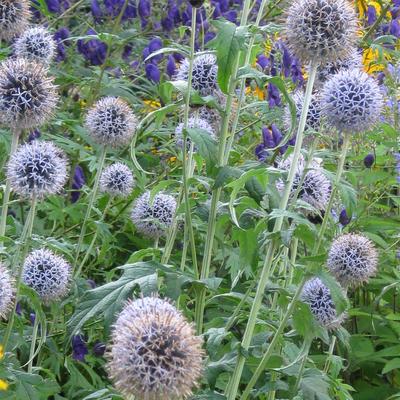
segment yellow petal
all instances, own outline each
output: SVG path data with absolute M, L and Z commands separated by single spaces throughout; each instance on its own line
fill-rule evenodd
M 8 390 L 9 384 L 5 381 L 1 379 L 0 380 L 0 391 L 4 391 Z

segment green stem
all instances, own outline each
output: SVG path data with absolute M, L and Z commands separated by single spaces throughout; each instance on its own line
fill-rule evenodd
M 3 244 L 2 236 L 3 237 L 5 236 L 7 219 L 9 202 L 10 198 L 11 190 L 10 180 L 6 178 L 6 184 L 4 193 L 0 224 L 0 248 Z M 18 146 L 19 139 L 21 132 L 15 129 L 12 133 L 12 139 L 10 153 L 10 158 L 14 153 Z
M 310 68 L 310 73 L 307 85 L 302 112 L 300 118 L 296 139 L 296 144 L 294 149 L 291 167 L 289 171 L 284 193 L 280 205 L 279 209 L 283 211 L 287 209 L 288 204 L 293 185 L 301 150 L 308 111 L 311 100 L 312 92 L 316 74 L 319 65 L 313 61 Z M 244 350 L 249 349 L 256 323 L 257 316 L 261 306 L 266 286 L 268 282 L 272 268 L 272 264 L 275 252 L 278 246 L 275 239 L 269 245 L 253 304 L 241 345 Z M 227 400 L 235 400 L 245 362 L 245 358 L 241 352 L 238 356 L 237 363 L 234 372 L 228 385 Z M 276 219 L 273 231 L 275 233 L 281 231 L 284 219 L 283 216 Z M 276 333 L 267 351 L 267 362 L 273 349 L 279 338 Z M 245 399 L 256 382 L 252 379 L 249 384 L 242 398 Z M 281 324 L 277 331 L 283 332 L 284 326 Z
M 16 253 L 13 260 L 12 267 L 13 271 L 18 266 L 16 285 L 16 292 L 13 306 L 8 322 L 5 334 L 3 340 L 3 346 L 5 352 L 7 347 L 11 334 L 14 323 L 16 310 L 16 306 L 18 299 L 21 284 L 23 268 L 23 262 L 27 254 L 29 247 L 29 242 L 32 235 L 33 225 L 36 213 L 37 198 L 33 197 L 31 203 L 31 208 L 26 219 L 23 230 L 21 235 L 20 242 L 17 247 Z M 21 254 L 21 247 L 22 249 L 22 257 Z
M 327 357 L 324 368 L 324 373 L 327 374 L 329 370 L 332 360 L 332 355 L 333 357 L 334 350 L 336 343 L 336 336 L 332 336 Z
M 77 246 L 73 269 L 75 270 L 77 266 L 81 249 L 85 235 L 88 221 L 91 215 L 91 212 L 94 205 L 98 190 L 101 174 L 104 166 L 106 154 L 106 148 L 104 145 L 101 149 L 98 166 L 97 167 L 97 171 L 94 184 L 92 191 L 90 195 L 89 202 L 83 222 Z M 78 273 L 74 274 L 75 278 L 82 271 L 78 270 Z
M 237 83 L 237 74 L 239 69 L 241 52 L 238 52 L 233 63 L 233 69 L 229 81 L 228 90 L 228 94 L 226 98 L 225 110 L 219 139 L 218 162 L 218 166 L 225 166 L 225 151 L 229 130 L 229 124 L 231 115 L 233 100 L 235 96 L 235 91 Z M 208 226 L 200 277 L 204 279 L 208 278 L 211 264 L 212 249 L 215 235 L 217 207 L 222 190 L 222 188 L 218 188 L 212 191 L 211 205 L 208 222 Z M 204 312 L 205 306 L 206 290 L 202 288 L 198 290 L 196 297 L 195 314 L 195 321 L 198 334 L 202 334 L 203 326 Z M 250 5 L 250 1 L 246 0 L 243 7 L 243 11 L 240 25 L 243 26 L 247 23 Z
M 307 361 L 309 352 L 311 345 L 312 341 L 308 341 L 307 347 L 306 348 L 307 350 L 302 359 L 299 370 L 297 375 L 295 384 L 293 388 L 292 393 L 291 400 L 293 400 L 297 394 L 304 371 Z
M 340 183 L 340 182 L 344 169 L 345 162 L 348 150 L 350 146 L 350 134 L 345 134 L 344 136 L 341 154 L 340 153 L 339 163 L 335 179 L 329 201 L 328 205 L 325 211 L 325 213 L 318 236 L 316 244 L 313 250 L 313 255 L 317 255 L 323 240 L 328 224 L 329 220 L 331 217 L 331 212 Z
M 29 360 L 27 372 L 32 374 L 33 362 L 33 361 L 35 357 L 35 349 L 37 337 L 38 330 L 39 324 L 39 319 L 37 315 L 36 314 L 33 329 L 31 344 L 30 349 Z

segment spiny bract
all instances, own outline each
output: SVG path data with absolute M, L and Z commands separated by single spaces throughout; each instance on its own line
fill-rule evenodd
M 25 58 L 30 60 L 34 60 L 46 64 L 50 64 L 55 56 L 56 44 L 50 32 L 45 27 L 37 26 L 38 27 L 33 27 L 24 32 L 21 36 L 17 38 L 14 44 L 14 49 L 16 56 Z
M 114 196 L 118 196 L 127 197 L 131 192 L 133 188 L 134 182 L 133 174 L 129 168 L 123 163 L 117 162 L 104 169 L 101 175 L 100 182 L 100 190 L 105 193 L 108 193 Z
M 14 280 L 11 276 L 9 272 L 4 266 L 0 264 L 0 318 L 6 318 L 11 310 L 13 306 L 14 302 L 15 291 Z
M 302 291 L 301 300 L 305 303 L 309 305 L 311 312 L 319 324 L 329 329 L 335 329 L 340 326 L 343 321 L 344 315 L 338 316 L 335 305 L 332 299 L 330 289 L 318 278 L 313 278 L 306 282 Z
M 205 54 L 203 55 L 198 55 L 194 58 L 193 65 L 192 87 L 199 92 L 201 96 L 206 96 L 215 94 L 218 90 L 217 80 L 218 68 L 215 55 Z M 181 64 L 176 75 L 176 80 L 183 80 L 187 82 L 189 73 L 189 60 L 185 59 Z
M 31 3 L 26 0 L 0 0 L 0 39 L 8 41 L 21 34 L 25 31 L 29 24 L 29 19 L 31 15 L 29 8 Z
M 372 242 L 367 238 L 359 234 L 350 233 L 339 236 L 333 243 L 330 249 L 327 264 L 330 271 L 344 287 L 351 286 L 357 286 L 368 281 L 370 277 L 375 276 L 378 262 L 378 254 Z
M 382 112 L 383 106 L 383 97 L 379 87 L 376 81 L 365 73 L 357 69 L 343 70 L 329 79 L 324 86 L 321 95 L 321 103 L 323 113 L 326 117 L 328 124 L 342 132 L 351 133 L 357 133 L 366 131 L 372 128 L 378 122 Z
M 322 64 L 346 57 L 356 40 L 356 16 L 353 8 L 347 0 L 295 0 L 288 10 L 285 32 L 289 48 L 294 54 L 304 62 L 314 61 Z
M 193 116 L 189 118 L 187 127 L 190 129 L 200 129 L 207 132 L 212 138 L 217 139 L 213 128 L 207 121 L 196 116 Z M 176 145 L 181 148 L 183 147 L 183 133 L 184 123 L 180 123 L 175 130 L 175 137 Z M 187 147 L 189 148 L 191 143 L 191 139 L 187 136 Z M 194 146 L 194 150 L 196 151 L 196 146 Z
M 137 199 L 133 207 L 131 215 L 132 220 L 139 232 L 151 238 L 157 238 L 164 234 L 167 228 L 171 227 L 177 204 L 175 198 L 170 195 L 159 193 L 155 195 L 150 203 L 150 192 L 147 191 Z
M 63 258 L 46 249 L 39 249 L 30 253 L 26 259 L 23 266 L 23 282 L 28 286 L 35 290 L 43 301 L 47 303 L 52 301 L 56 301 L 64 297 L 69 292 L 69 284 L 71 277 L 71 267 Z
M 12 189 L 22 197 L 33 197 L 42 198 L 46 196 L 58 193 L 62 190 L 67 180 L 67 163 L 63 152 L 52 143 L 48 142 L 36 140 L 30 144 L 20 145 L 11 157 L 7 169 L 7 178 L 10 182 Z
M 132 138 L 136 131 L 138 120 L 127 103 L 123 99 L 112 97 L 106 97 L 99 100 L 88 112 L 86 119 L 86 127 L 90 135 L 94 141 L 102 145 L 108 145 L 114 147 L 119 147 L 127 144 Z
M 21 58 L 9 59 L 0 64 L 0 122 L 17 130 L 39 127 L 48 121 L 53 115 L 59 98 L 57 92 L 56 87 L 53 83 L 53 78 L 47 75 L 47 68 L 42 64 L 34 61 Z
M 125 396 L 133 396 L 138 400 L 163 400 L 185 399 L 192 394 L 192 389 L 197 386 L 203 369 L 202 339 L 195 335 L 192 325 L 188 323 L 182 314 L 169 302 L 153 297 L 148 297 L 128 302 L 115 323 L 112 336 L 112 342 L 108 356 L 108 366 L 109 374 L 117 389 Z

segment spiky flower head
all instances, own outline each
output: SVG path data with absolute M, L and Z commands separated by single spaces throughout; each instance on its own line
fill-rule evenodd
M 88 112 L 86 119 L 86 127 L 91 137 L 98 143 L 102 145 L 108 145 L 114 147 L 118 147 L 128 144 L 135 133 L 138 124 L 138 120 L 127 103 L 122 99 L 114 97 L 106 97 L 99 100 Z
M 329 202 L 331 191 L 331 184 L 329 180 L 325 175 L 319 163 L 314 159 L 307 170 L 305 169 L 306 163 L 302 155 L 297 165 L 291 195 L 293 197 L 301 184 L 301 187 L 298 193 L 298 198 L 316 209 L 317 214 L 309 210 L 302 210 L 304 214 L 310 217 L 314 217 L 317 219 L 312 219 L 313 223 L 319 221 L 319 217 L 323 215 Z M 293 158 L 293 153 L 290 156 L 282 160 L 278 164 L 278 168 L 287 171 L 290 169 Z M 277 181 L 277 188 L 282 193 L 285 188 L 285 182 L 281 179 Z M 305 179 L 302 180 L 303 174 Z
M 383 106 L 383 97 L 379 87 L 376 81 L 365 73 L 356 69 L 351 70 L 343 70 L 329 79 L 324 86 L 321 95 L 322 110 L 327 120 L 328 124 L 342 132 L 351 133 L 357 133 L 366 131 L 372 128 L 379 121 Z
M 29 60 L 34 60 L 47 65 L 51 63 L 54 57 L 56 48 L 56 44 L 50 32 L 45 27 L 37 26 L 38 27 L 33 27 L 27 30 L 19 37 L 18 37 L 14 43 L 14 49 L 16 56 L 25 58 Z
M 332 274 L 344 287 L 361 285 L 363 283 L 368 281 L 370 277 L 375 276 L 378 262 L 378 254 L 372 242 L 364 236 L 359 234 L 350 233 L 339 236 L 333 243 L 330 249 L 328 257 L 327 265 Z
M 193 388 L 197 386 L 203 370 L 203 354 L 201 337 L 196 336 L 193 327 L 177 309 L 167 301 L 152 297 L 148 297 L 128 302 L 115 323 L 112 336 L 112 342 L 108 356 L 108 370 L 117 390 L 127 397 L 131 396 L 138 400 L 163 400 L 186 399 L 191 395 Z
M 134 182 L 133 174 L 129 168 L 123 163 L 117 162 L 104 169 L 101 175 L 100 182 L 100 189 L 102 192 L 111 194 L 113 196 L 118 196 L 127 197 L 131 192 L 133 188 Z
M 319 130 L 321 123 L 321 108 L 319 92 L 312 95 L 306 122 L 306 129 L 309 129 L 317 131 Z M 304 102 L 304 92 L 298 90 L 293 93 L 292 99 L 295 105 L 296 111 L 296 124 L 298 124 L 301 115 L 302 109 Z M 292 122 L 292 118 L 289 106 L 287 106 L 285 110 L 284 119 L 284 124 L 286 129 L 289 130 L 291 126 Z
M 193 65 L 192 87 L 203 96 L 214 95 L 218 90 L 217 77 L 218 71 L 218 67 L 216 63 L 216 59 L 215 55 L 206 54 L 202 55 L 198 55 L 194 58 Z M 189 71 L 189 60 L 185 58 L 179 67 L 175 79 L 180 80 L 188 81 Z
M 131 218 L 137 229 L 141 233 L 151 238 L 156 238 L 161 236 L 165 233 L 166 229 L 171 226 L 177 205 L 175 198 L 173 196 L 162 193 L 156 194 L 150 202 L 150 193 L 148 190 L 137 199 L 132 209 Z
M 42 198 L 60 192 L 67 181 L 67 162 L 63 152 L 53 144 L 54 143 L 36 140 L 30 144 L 25 144 L 18 147 L 16 151 L 12 154 L 7 167 L 7 179 L 9 179 L 12 189 L 22 197 L 33 197 Z
M 342 314 L 338 316 L 336 308 L 331 296 L 330 289 L 318 278 L 313 278 L 306 282 L 302 291 L 301 300 L 305 303 L 309 305 L 312 314 L 319 324 L 329 329 L 336 329 L 341 325 L 344 319 L 344 315 Z
M 9 41 L 15 37 L 21 34 L 25 31 L 29 24 L 30 12 L 30 2 L 26 0 L 0 0 L 0 40 L 4 40 Z
M 197 116 L 197 117 L 206 121 L 207 121 L 209 125 L 213 128 L 214 132 L 218 132 L 220 125 L 221 121 L 221 117 L 218 111 L 215 109 L 205 106 L 200 106 L 202 107 L 192 108 L 192 113 Z
M 356 15 L 352 6 L 347 0 L 295 0 L 289 8 L 286 24 L 286 36 L 289 48 L 300 60 L 306 63 L 312 61 L 314 61 L 322 64 L 346 57 L 356 40 Z
M 0 265 L 0 318 L 6 318 L 13 307 L 15 294 L 15 289 L 14 280 L 11 276 L 7 269 L 2 265 Z
M 23 266 L 23 273 L 22 277 L 25 284 L 35 290 L 43 301 L 47 303 L 61 299 L 69 292 L 69 284 L 71 277 L 71 267 L 62 257 L 55 255 L 52 251 L 45 249 L 38 249 L 30 253 L 26 259 Z
M 57 88 L 53 83 L 53 78 L 48 76 L 46 67 L 42 64 L 34 61 L 21 58 L 15 59 L 8 59 L 0 64 L 0 122 L 8 126 L 18 129 L 23 129 L 36 128 L 44 124 L 53 116 L 58 100 Z
M 189 129 L 200 129 L 206 131 L 212 138 L 217 139 L 213 128 L 207 121 L 196 116 L 191 116 L 188 121 L 188 125 L 187 125 Z M 175 137 L 176 145 L 181 148 L 183 147 L 183 133 L 184 123 L 180 123 L 175 130 Z M 190 147 L 191 141 L 189 137 L 187 137 L 187 146 Z M 194 145 L 194 151 L 196 148 Z

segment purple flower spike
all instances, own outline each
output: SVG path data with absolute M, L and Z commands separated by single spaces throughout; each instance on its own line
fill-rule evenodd
M 371 168 L 373 165 L 375 161 L 375 158 L 373 154 L 368 154 L 364 159 L 363 161 L 366 168 Z
M 86 181 L 85 178 L 83 169 L 78 165 L 75 168 L 73 178 L 72 187 L 73 191 L 71 193 L 71 201 L 72 203 L 76 203 L 79 199 L 81 194 L 80 190 L 84 185 Z
M 88 349 L 85 341 L 82 335 L 74 335 L 72 339 L 72 346 L 73 350 L 72 357 L 75 361 L 85 362 L 85 357 L 88 353 Z

